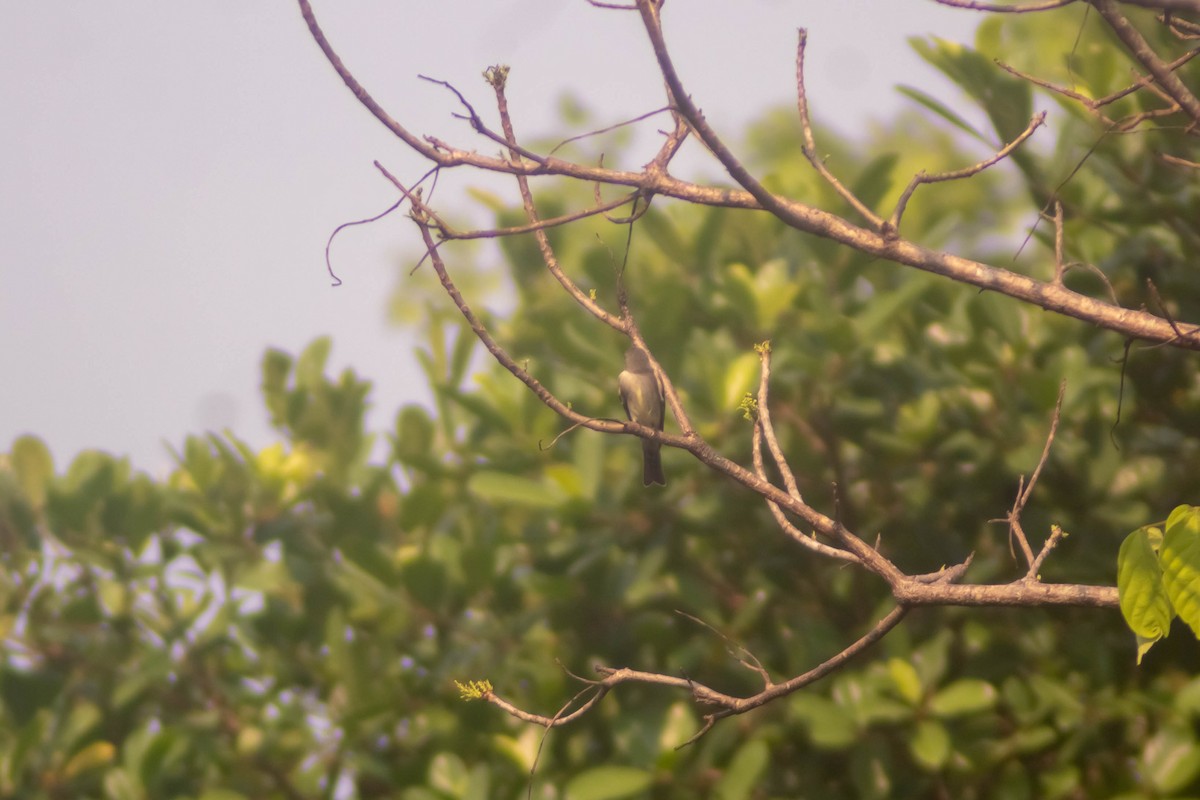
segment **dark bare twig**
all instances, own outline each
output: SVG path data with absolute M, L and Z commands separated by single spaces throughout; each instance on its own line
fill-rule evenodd
M 641 193 L 635 192 L 611 201 L 600 203 L 593 207 L 581 210 L 549 219 L 540 219 L 536 222 L 525 225 L 481 230 L 457 231 L 440 218 L 431 217 L 440 238 L 446 240 L 466 240 L 496 238 L 519 235 L 560 226 L 595 216 L 603 216 L 607 219 L 614 220 L 608 216 L 608 212 L 637 201 Z
M 452 116 L 466 120 L 476 132 L 496 143 L 516 151 L 522 157 L 534 163 L 540 164 L 545 162 L 545 157 L 528 150 L 515 143 L 508 143 L 505 137 L 493 131 L 487 126 L 471 104 L 466 99 L 458 89 L 446 81 L 419 74 L 418 78 L 434 84 L 442 86 L 452 92 L 467 110 L 467 115 L 456 114 Z M 449 146 L 433 138 L 427 137 L 427 141 L 434 143 L 442 150 L 451 150 Z M 495 70 L 508 68 L 490 67 L 489 72 Z
M 333 230 L 328 239 L 325 249 L 325 259 L 328 273 L 334 281 L 332 286 L 336 287 L 342 285 L 342 281 L 332 268 L 330 250 L 334 238 L 344 229 L 355 226 L 373 223 L 387 216 L 401 206 L 406 199 L 402 196 L 384 211 L 369 218 L 342 223 Z M 436 176 L 438 168 L 434 167 L 418 180 L 414 187 L 415 191 L 431 175 Z
M 402 197 L 384 211 L 369 218 L 342 223 L 335 228 L 328 238 L 325 250 L 325 260 L 328 273 L 333 280 L 332 287 L 341 286 L 343 282 L 333 269 L 331 263 L 330 250 L 333 240 L 343 229 L 353 226 L 372 223 L 385 217 L 401 206 L 406 199 Z
M 568 144 L 615 130 L 625 126 L 631 125 L 670 110 L 669 105 L 664 107 L 645 113 L 624 121 L 599 129 L 565 139 L 560 142 L 549 151 L 548 155 L 552 156 L 560 149 Z
M 1190 333 L 1186 334 L 1179 329 L 1174 320 L 1166 304 L 1159 293 L 1155 284 L 1151 278 L 1146 279 L 1147 286 L 1155 302 L 1164 316 L 1177 332 L 1177 335 L 1181 337 L 1194 334 Z
M 695 616 L 677 609 L 675 613 L 708 630 L 723 640 L 727 645 L 727 652 L 742 665 L 759 675 L 765 687 L 769 687 L 773 685 L 771 678 L 759 659 L 745 647 L 736 643 L 725 634 L 718 630 L 711 624 Z

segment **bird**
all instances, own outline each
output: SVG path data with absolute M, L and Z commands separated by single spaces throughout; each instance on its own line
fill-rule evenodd
M 618 376 L 619 394 L 628 419 L 636 423 L 661 431 L 664 427 L 665 400 L 662 384 L 650 365 L 647 353 L 636 345 L 627 350 L 624 357 L 624 368 Z M 643 486 L 666 485 L 660 458 L 661 442 L 643 439 Z

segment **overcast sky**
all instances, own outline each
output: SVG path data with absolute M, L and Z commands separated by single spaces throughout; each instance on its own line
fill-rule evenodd
M 333 336 L 332 368 L 351 367 L 375 383 L 370 428 L 384 431 L 399 404 L 428 397 L 413 359 L 414 337 L 386 323 L 386 302 L 416 248 L 413 227 L 402 218 L 345 232 L 333 247 L 344 286 L 332 289 L 323 262 L 326 237 L 340 222 L 373 215 L 395 199 L 370 162 L 377 158 L 403 179 L 424 170 L 352 97 L 312 42 L 294 3 L 217 0 L 186 4 L 147 0 L 95 3 L 46 1 L 0 4 L 0 109 L 0 453 L 21 433 L 36 433 L 48 443 L 61 470 L 77 451 L 93 447 L 132 457 L 135 466 L 160 474 L 171 465 L 165 444 L 179 445 L 186 434 L 230 428 L 259 448 L 273 441 L 258 394 L 258 365 L 265 347 L 297 351 L 319 334 Z M 568 136 L 556 114 L 558 98 L 572 91 L 604 122 L 618 122 L 662 105 L 661 88 L 636 14 L 596 10 L 582 0 L 313 0 L 317 16 L 344 61 L 381 103 L 414 132 L 434 134 L 466 147 L 494 150 L 449 115 L 460 110 L 445 91 L 416 79 L 419 72 L 451 81 L 486 110 L 490 93 L 479 75 L 489 64 L 510 64 L 509 96 L 519 134 Z M 907 47 L 906 37 L 931 34 L 967 42 L 979 16 L 919 0 L 672 0 L 664 9 L 665 28 L 684 82 L 717 129 L 730 137 L 772 105 L 794 102 L 795 29 L 809 28 L 808 91 L 815 117 L 847 133 L 894 112 L 906 102 L 892 88 L 906 82 L 955 97 Z

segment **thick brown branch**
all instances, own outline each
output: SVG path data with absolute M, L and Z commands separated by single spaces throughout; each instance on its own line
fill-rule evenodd
M 893 595 L 898 602 L 909 605 L 1005 606 L 1069 606 L 1114 608 L 1118 606 L 1117 587 L 1027 582 L 1023 580 L 1007 584 L 995 585 L 935 584 L 923 586 L 910 581 L 893 588 Z

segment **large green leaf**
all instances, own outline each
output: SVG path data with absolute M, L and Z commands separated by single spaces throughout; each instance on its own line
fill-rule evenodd
M 589 769 L 571 779 L 566 785 L 565 800 L 619 800 L 637 795 L 646 790 L 653 783 L 653 774 L 644 770 L 631 767 L 613 766 L 602 766 Z
M 1139 663 L 1145 652 L 1157 641 L 1168 634 L 1170 623 L 1174 614 L 1165 586 L 1162 566 L 1154 544 L 1162 541 L 1162 531 L 1157 528 L 1142 528 L 1128 535 L 1120 548 L 1117 565 L 1117 581 L 1121 610 L 1126 622 L 1138 638 L 1139 643 L 1137 659 Z
M 1160 556 L 1163 573 L 1163 583 L 1172 607 L 1183 621 L 1188 624 L 1196 635 L 1200 637 L 1200 507 L 1182 506 L 1174 510 L 1168 519 Z

